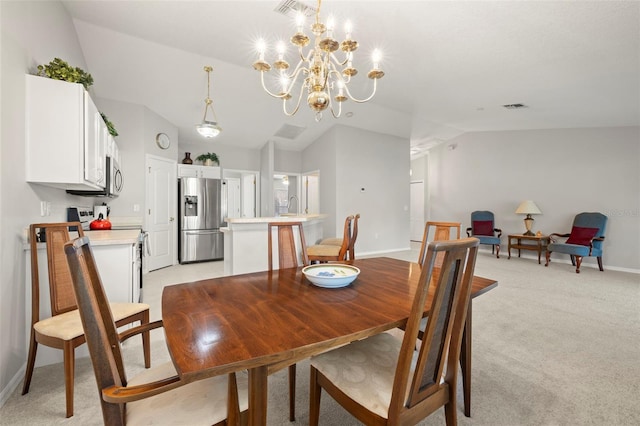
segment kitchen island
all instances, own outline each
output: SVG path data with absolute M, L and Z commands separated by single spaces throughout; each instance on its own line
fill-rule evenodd
M 311 214 L 309 215 L 290 215 L 274 217 L 240 218 L 226 218 L 227 228 L 220 228 L 224 234 L 224 275 L 233 275 L 268 270 L 268 252 L 267 223 L 272 222 L 302 222 L 304 235 L 307 246 L 312 245 L 323 238 L 323 228 L 322 223 L 326 216 L 322 214 Z M 278 258 L 274 255 L 274 268 L 277 268 Z M 296 240 L 296 247 L 300 242 Z M 301 252 L 298 257 L 301 259 Z

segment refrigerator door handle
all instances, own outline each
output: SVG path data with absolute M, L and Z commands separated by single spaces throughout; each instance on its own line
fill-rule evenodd
M 210 234 L 219 233 L 221 232 L 217 229 L 213 229 L 215 230 L 184 230 L 183 232 L 188 235 L 195 235 Z

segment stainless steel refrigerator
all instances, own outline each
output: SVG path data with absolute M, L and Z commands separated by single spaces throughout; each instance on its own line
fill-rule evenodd
M 223 235 L 219 228 L 227 225 L 223 221 L 226 215 L 226 198 L 224 194 L 223 180 L 218 179 L 192 178 L 188 177 L 179 179 L 179 258 L 179 263 L 186 263 L 222 259 L 224 255 L 223 240 Z

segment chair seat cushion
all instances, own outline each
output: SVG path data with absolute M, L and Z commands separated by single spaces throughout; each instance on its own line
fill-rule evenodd
M 307 248 L 307 252 L 308 256 L 339 256 L 341 246 L 329 245 L 315 245 Z
M 321 241 L 320 241 L 319 245 L 329 245 L 342 246 L 343 240 L 342 238 L 328 238 Z
M 547 249 L 549 252 L 553 252 L 566 254 L 580 256 L 589 256 L 589 246 L 570 244 L 557 243 L 553 243 L 548 245 Z M 593 249 L 591 255 L 594 256 L 601 256 L 602 250 Z
M 401 345 L 401 341 L 388 333 L 381 333 L 311 358 L 312 365 L 347 395 L 359 404 L 384 418 L 388 418 L 388 409 L 391 399 L 392 388 Z
M 489 220 L 475 220 L 472 225 L 473 229 L 473 235 L 476 236 L 482 235 L 489 236 L 494 236 L 493 225 L 493 221 Z
M 474 235 L 474 237 L 479 239 L 480 240 L 480 244 L 499 245 L 500 243 L 500 238 L 498 237 L 490 236 Z
M 224 374 L 204 380 L 200 380 L 155 396 L 126 404 L 126 415 L 127 425 L 178 424 L 191 426 L 215 424 L 227 418 L 227 387 L 228 375 Z M 133 386 L 151 382 L 176 375 L 174 365 L 170 362 L 144 371 L 130 380 L 127 386 Z M 248 409 L 248 384 L 246 372 L 236 373 L 237 378 L 240 412 Z
M 34 329 L 40 334 L 64 340 L 71 340 L 84 334 L 84 333 L 78 309 L 41 320 L 34 324 Z M 116 322 L 131 315 L 142 312 L 149 309 L 149 305 L 142 303 L 110 303 L 111 310 L 113 317 Z
M 588 246 L 591 244 L 591 240 L 595 237 L 599 230 L 599 228 L 573 226 L 571 233 L 569 237 L 565 243 L 570 244 Z

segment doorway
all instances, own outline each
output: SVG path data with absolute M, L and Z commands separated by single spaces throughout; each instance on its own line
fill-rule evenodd
M 412 181 L 410 184 L 410 240 L 421 242 L 423 237 L 425 220 L 424 219 L 424 181 Z
M 301 176 L 298 174 L 293 174 L 281 172 L 274 172 L 273 179 L 274 212 L 276 217 L 285 214 L 301 214 L 300 203 L 300 186 Z
M 320 171 L 311 171 L 303 174 L 303 186 L 301 199 L 302 203 L 302 211 L 306 214 L 320 214 L 320 194 L 319 190 L 320 176 Z
M 243 170 L 223 169 L 223 179 L 225 183 L 227 203 L 227 217 L 231 218 L 246 217 L 257 217 L 259 214 L 256 207 L 259 206 L 258 193 L 259 172 L 253 171 Z
M 146 179 L 146 200 L 145 229 L 148 233 L 149 252 L 144 263 L 145 272 L 151 271 L 175 264 L 176 256 L 176 244 L 175 237 L 177 233 L 175 220 L 176 216 L 177 183 L 176 168 L 176 161 L 147 154 L 145 159 Z

